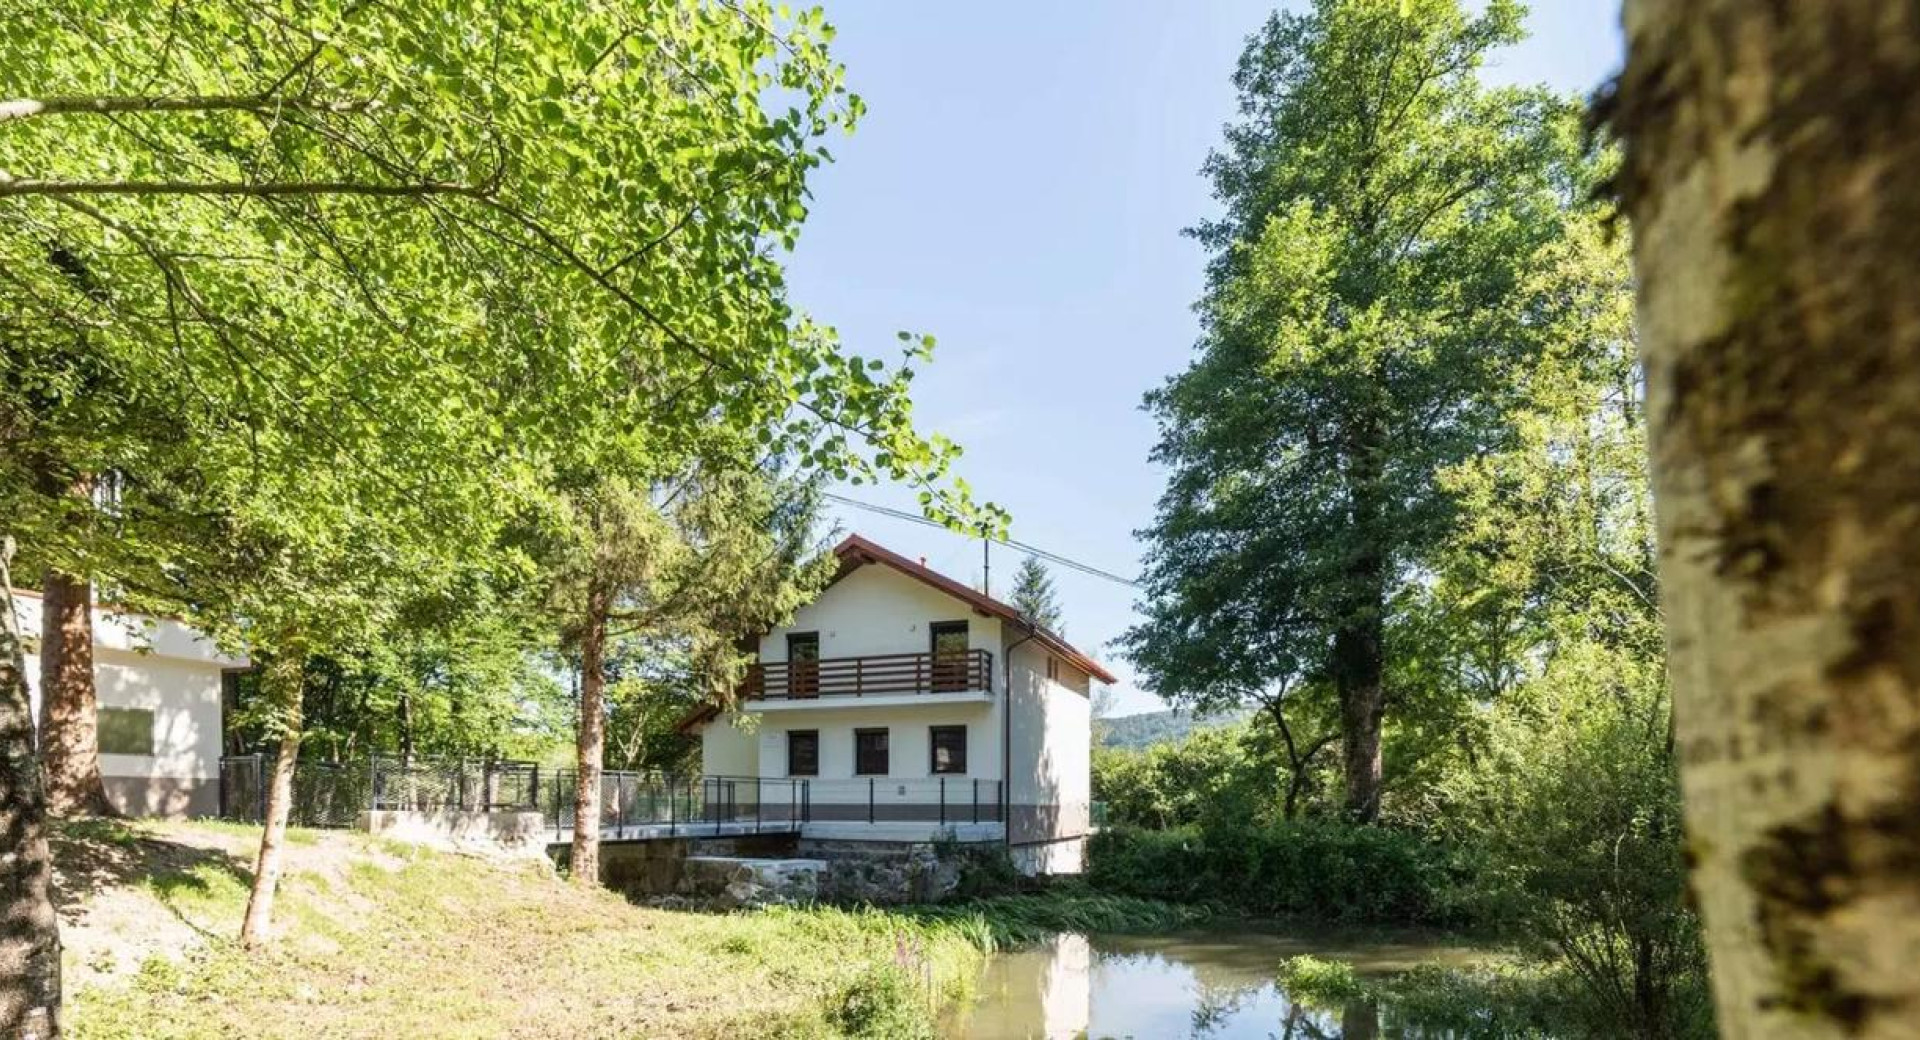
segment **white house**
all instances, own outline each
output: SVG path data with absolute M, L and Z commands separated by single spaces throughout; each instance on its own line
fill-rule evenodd
M 957 840 L 1006 842 L 1022 869 L 1047 873 L 1076 873 L 1082 865 L 1090 804 L 1090 683 L 1115 681 L 1100 664 L 1008 605 L 856 535 L 836 546 L 840 569 L 828 588 L 787 625 L 758 638 L 759 657 L 732 713 L 709 708 L 688 717 L 682 727 L 702 734 L 703 772 L 709 778 L 804 778 L 804 837 L 828 840 L 926 841 L 949 836 Z
M 218 812 L 219 759 L 222 753 L 223 673 L 247 668 L 247 660 L 223 655 L 211 642 L 179 621 L 120 612 L 98 606 L 93 609 L 94 665 L 98 701 L 100 766 L 108 799 L 125 814 L 147 816 L 212 816 Z M 36 591 L 13 590 L 17 618 L 31 650 L 38 652 L 42 622 L 42 600 Z M 31 660 L 27 670 L 35 719 L 40 713 L 39 667 Z

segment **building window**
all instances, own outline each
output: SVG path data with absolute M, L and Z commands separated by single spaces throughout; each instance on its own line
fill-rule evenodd
M 149 756 L 153 755 L 154 713 L 149 709 L 123 708 L 99 708 L 97 717 L 98 725 L 97 737 L 98 749 L 101 753 Z
M 1051 681 L 1059 681 L 1059 660 L 1050 654 L 1047 659 L 1047 678 Z
M 819 769 L 819 736 L 817 731 L 789 731 L 787 735 L 788 755 L 788 776 L 817 776 Z
M 856 729 L 855 734 L 855 774 L 866 776 L 883 776 L 889 774 L 889 731 L 885 729 Z
M 794 697 L 813 697 L 819 694 L 820 639 L 818 632 L 797 632 L 787 634 L 788 695 Z
M 936 775 L 951 774 L 964 774 L 967 770 L 967 727 L 963 725 L 935 726 L 930 728 L 931 772 Z
M 967 665 L 970 646 L 969 622 L 963 620 L 936 622 L 929 624 L 933 662 L 931 688 L 936 691 L 957 691 L 968 689 Z

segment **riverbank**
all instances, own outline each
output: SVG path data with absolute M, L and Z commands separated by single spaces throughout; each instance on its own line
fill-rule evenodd
M 258 828 L 217 823 L 100 822 L 60 828 L 55 839 L 65 958 L 68 1034 L 80 1038 L 310 1037 L 675 1036 L 929 1036 L 941 1011 L 965 1000 L 991 951 L 1033 944 L 1060 932 L 1164 931 L 1201 924 L 1209 912 L 1069 887 L 960 904 L 893 911 L 777 908 L 730 915 L 637 907 L 610 891 L 576 889 L 539 860 L 491 858 L 432 850 L 350 832 L 292 830 L 271 948 L 248 952 L 234 942 L 245 903 Z
M 276 915 L 280 936 L 267 951 L 245 952 L 236 942 L 258 829 L 215 824 L 136 823 L 66 827 L 57 839 L 70 1037 L 227 1037 L 755 1036 L 909 1035 L 927 1030 L 937 1006 L 965 994 L 984 959 L 980 925 L 899 914 L 819 908 L 726 915 L 680 913 L 635 906 L 608 891 L 580 891 L 538 863 L 435 852 L 351 833 L 295 831 Z

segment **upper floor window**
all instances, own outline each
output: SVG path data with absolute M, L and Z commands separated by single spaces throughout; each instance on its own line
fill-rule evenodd
M 889 730 L 883 729 L 855 729 L 855 775 L 884 776 L 889 774 Z
M 968 654 L 970 647 L 969 623 L 965 620 L 933 622 L 929 626 L 933 660 L 932 689 L 937 690 L 963 690 L 967 688 Z
M 1049 654 L 1047 661 L 1047 678 L 1052 681 L 1058 681 L 1060 677 L 1059 672 L 1059 659 Z

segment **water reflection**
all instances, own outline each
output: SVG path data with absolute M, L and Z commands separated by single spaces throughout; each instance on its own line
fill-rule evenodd
M 996 955 L 985 969 L 972 1005 L 956 1010 L 945 1026 L 946 1036 L 991 1040 L 1190 1037 L 1229 1040 L 1278 1037 L 1290 1040 L 1372 1040 L 1381 1034 L 1377 1008 L 1357 1001 L 1335 1012 L 1296 1005 L 1276 983 L 1274 973 L 1281 959 L 1303 953 L 1350 962 L 1364 975 L 1394 974 L 1424 962 L 1463 962 L 1477 956 L 1473 951 L 1416 942 L 1345 941 L 1254 932 L 1209 931 L 1156 937 L 1061 934 L 1043 946 Z

